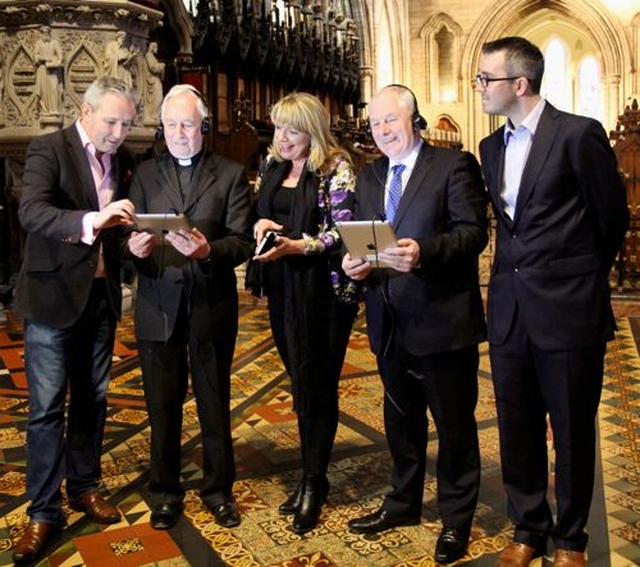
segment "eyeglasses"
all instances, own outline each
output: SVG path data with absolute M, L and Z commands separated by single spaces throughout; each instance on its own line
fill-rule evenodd
M 475 75 L 475 81 L 478 86 L 486 89 L 491 82 L 504 81 L 512 81 L 517 79 L 521 77 L 512 77 L 492 78 L 481 74 Z

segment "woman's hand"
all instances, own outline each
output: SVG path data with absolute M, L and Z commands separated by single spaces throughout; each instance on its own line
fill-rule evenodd
M 263 262 L 274 261 L 284 256 L 293 255 L 304 255 L 304 239 L 291 239 L 285 236 L 279 235 L 275 237 L 275 246 L 273 247 L 263 254 L 254 257 L 255 260 Z
M 263 218 L 258 220 L 254 225 L 253 231 L 254 237 L 259 246 L 267 231 L 280 232 L 284 228 L 283 225 L 277 223 L 267 218 Z

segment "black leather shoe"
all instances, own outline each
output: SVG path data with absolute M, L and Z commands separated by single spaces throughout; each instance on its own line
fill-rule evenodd
M 302 490 L 302 494 L 299 508 L 296 510 L 292 525 L 293 531 L 298 534 L 303 534 L 314 529 L 317 525 L 321 512 L 322 506 L 326 500 L 326 496 L 328 488 L 328 483 L 315 482 L 307 480 L 304 484 Z
M 456 528 L 444 528 L 441 533 L 437 541 L 435 556 L 436 560 L 440 563 L 452 563 L 459 559 L 465 555 L 468 541 L 468 536 L 464 537 Z
M 302 498 L 302 490 L 304 479 L 298 483 L 295 492 L 290 496 L 279 506 L 278 510 L 281 515 L 295 514 L 300 506 Z
M 150 523 L 153 528 L 159 530 L 167 530 L 173 527 L 177 522 L 183 510 L 183 504 L 179 502 L 174 502 L 172 503 L 164 503 L 154 507 L 151 514 Z
M 348 521 L 349 528 L 353 531 L 366 534 L 375 534 L 395 527 L 402 526 L 416 525 L 420 524 L 421 518 L 417 517 L 394 516 L 382 508 L 371 514 Z
M 236 504 L 235 499 L 231 498 L 222 503 L 211 508 L 211 510 L 214 515 L 216 523 L 224 527 L 229 528 L 236 526 L 240 524 L 240 514 Z

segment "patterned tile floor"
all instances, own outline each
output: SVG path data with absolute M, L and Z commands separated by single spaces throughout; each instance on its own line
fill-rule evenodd
M 119 329 L 104 446 L 103 469 L 104 492 L 124 512 L 121 523 L 103 527 L 68 509 L 68 527 L 39 565 L 56 566 L 130 566 L 155 565 L 307 567 L 436 566 L 432 553 L 440 527 L 434 501 L 433 465 L 437 447 L 435 431 L 431 431 L 422 525 L 396 529 L 377 536 L 354 535 L 347 530 L 348 519 L 376 509 L 388 486 L 390 466 L 382 428 L 381 387 L 369 349 L 362 316 L 354 328 L 341 383 L 341 420 L 329 475 L 332 488 L 318 528 L 302 537 L 290 531 L 290 518 L 279 516 L 276 507 L 297 484 L 298 440 L 288 381 L 273 347 L 264 303 L 242 294 L 240 330 L 233 375 L 232 410 L 238 477 L 234 490 L 243 515 L 242 525 L 230 530 L 218 527 L 198 496 L 201 462 L 197 415 L 191 398 L 186 402 L 183 435 L 183 472 L 187 493 L 184 516 L 169 533 L 151 530 L 145 492 L 149 435 L 130 314 L 125 317 Z M 620 329 L 607 354 L 605 385 L 599 418 L 600 444 L 597 483 L 591 515 L 589 558 L 591 566 L 640 566 L 640 437 L 639 433 L 640 363 L 636 338 L 640 336 L 640 302 L 616 302 Z M 7 311 L 0 325 L 0 565 L 11 565 L 11 548 L 26 525 L 24 484 L 25 462 L 24 448 L 27 406 L 20 323 Z M 486 344 L 482 346 L 478 417 L 483 465 L 481 496 L 468 553 L 458 564 L 482 567 L 495 564 L 496 554 L 506 545 L 511 535 L 500 478 L 497 434 Z M 548 559 L 534 561 L 535 566 L 550 565 Z

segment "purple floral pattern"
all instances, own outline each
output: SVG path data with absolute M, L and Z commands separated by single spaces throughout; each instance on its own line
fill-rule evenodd
M 325 252 L 338 252 L 342 245 L 342 240 L 335 226 L 335 222 L 352 220 L 354 215 L 356 175 L 351 164 L 345 159 L 340 157 L 336 159 L 335 168 L 329 173 L 320 177 L 317 199 L 319 210 L 319 222 L 317 234 L 313 235 L 303 233 L 305 244 L 305 254 L 321 254 Z M 328 254 L 328 261 L 332 286 L 340 300 L 349 303 L 357 303 L 359 290 L 356 282 L 347 277 L 341 269 L 339 259 L 335 254 Z M 262 175 L 257 176 L 254 192 L 258 193 L 262 179 Z M 269 155 L 267 162 L 273 158 Z
M 347 221 L 352 219 L 354 214 L 356 178 L 351 163 L 341 158 L 337 163 L 335 169 L 329 174 L 321 177 L 318 190 L 318 204 L 321 222 L 318 228 L 318 233 L 314 236 L 303 234 L 304 238 L 312 253 L 321 253 L 326 250 L 334 250 L 340 247 L 342 243 L 340 236 L 335 226 L 336 221 Z

